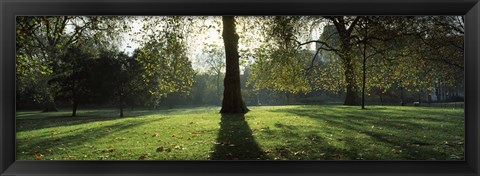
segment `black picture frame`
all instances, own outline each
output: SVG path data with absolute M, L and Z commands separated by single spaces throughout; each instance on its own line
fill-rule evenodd
M 479 71 L 480 65 L 480 5 L 479 0 L 0 0 L 1 25 L 0 44 L 0 171 L 2 176 L 19 175 L 172 175 L 393 175 L 449 175 L 478 176 L 480 172 L 479 151 L 480 142 L 479 127 L 480 75 Z M 465 15 L 465 140 L 465 161 L 15 161 L 15 19 L 16 15 Z

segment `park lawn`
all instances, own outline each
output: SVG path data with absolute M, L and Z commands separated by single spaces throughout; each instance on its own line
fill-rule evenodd
M 118 118 L 118 110 L 113 109 L 91 110 L 81 110 L 77 113 L 78 117 L 70 117 L 70 111 L 44 113 L 38 112 L 18 112 L 16 117 L 17 129 L 17 160 L 197 160 L 353 160 L 464 160 L 464 109 L 417 107 L 381 106 L 369 106 L 365 111 L 357 107 L 333 105 L 292 105 L 290 106 L 249 106 L 251 111 L 244 115 L 222 115 L 218 113 L 220 107 L 200 107 L 163 110 L 145 110 L 127 111 L 124 118 Z

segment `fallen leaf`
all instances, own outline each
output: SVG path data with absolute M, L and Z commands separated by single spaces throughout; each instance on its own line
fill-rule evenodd
M 35 154 L 35 157 L 34 155 L 35 160 L 39 160 L 42 159 L 43 155 L 41 154 Z
M 168 148 L 161 146 L 157 148 L 156 151 L 159 152 L 163 152 L 167 151 Z

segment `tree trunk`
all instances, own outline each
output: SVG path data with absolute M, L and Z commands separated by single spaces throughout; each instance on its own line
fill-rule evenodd
M 342 53 L 342 57 L 343 63 L 345 70 L 344 72 L 345 76 L 345 80 L 347 84 L 346 91 L 346 95 L 344 103 L 344 105 L 360 105 L 361 103 L 360 97 L 358 95 L 356 88 L 356 83 L 355 74 L 352 61 L 353 56 L 352 55 L 352 45 L 350 41 L 350 35 L 344 34 L 340 35 L 341 39 L 341 46 L 340 48 Z
M 73 101 L 72 112 L 72 117 L 76 117 L 77 107 L 78 109 L 78 104 L 76 100 Z
M 382 107 L 384 105 L 383 101 L 383 97 L 381 93 L 379 95 L 380 100 Z
M 366 58 L 364 58 L 363 65 L 363 76 L 362 91 L 362 109 L 365 109 L 365 96 L 366 80 Z
M 238 50 L 238 41 L 239 37 L 235 30 L 235 21 L 233 16 L 222 16 L 223 26 L 223 32 L 222 36 L 224 41 L 226 58 L 226 74 L 224 80 L 224 91 L 222 103 L 222 107 L 219 113 L 244 113 L 249 112 L 241 96 L 240 81 L 239 57 Z
M 123 108 L 123 106 L 120 106 L 120 117 L 124 117 Z
M 75 85 L 75 81 L 72 81 L 72 91 L 71 89 L 72 93 L 72 117 L 75 117 L 76 116 L 76 112 L 78 105 L 78 101 L 76 96 Z
M 401 93 L 400 91 L 401 95 L 401 106 L 404 106 L 404 98 L 403 91 L 404 91 L 403 87 L 400 87 L 401 91 L 400 89 Z
M 366 39 L 368 34 L 367 31 L 367 25 L 365 25 L 365 35 L 363 51 L 363 66 L 362 70 L 363 72 L 362 89 L 362 99 L 361 106 L 362 104 L 362 109 L 365 109 L 365 97 L 366 79 L 366 47 L 367 42 Z
M 344 66 L 345 70 L 344 75 L 345 73 L 345 80 L 347 84 L 346 89 L 346 95 L 344 105 L 360 105 L 360 98 L 358 95 L 356 88 L 356 83 L 355 74 L 352 61 L 353 56 L 352 55 L 352 47 L 353 45 L 351 41 L 352 39 L 351 34 L 353 27 L 357 24 L 359 17 L 355 17 L 357 18 L 352 23 L 347 29 L 347 24 L 342 17 L 330 17 L 335 26 L 337 31 L 339 35 L 340 45 L 340 56 Z
M 120 102 L 119 106 L 120 112 L 120 117 L 124 117 L 124 115 L 123 108 L 124 110 L 123 103 L 123 97 L 124 96 L 120 95 Z
M 347 84 L 346 96 L 345 98 L 344 105 L 359 105 L 360 103 L 360 99 L 357 93 L 357 91 L 355 87 L 356 86 L 356 82 L 355 78 L 354 71 L 351 61 L 351 60 L 350 56 L 349 58 L 345 58 L 345 80 Z

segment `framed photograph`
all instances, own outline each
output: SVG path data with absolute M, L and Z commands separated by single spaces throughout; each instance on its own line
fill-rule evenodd
M 460 1 L 447 0 L 431 1 L 337 1 L 315 0 L 286 1 L 254 0 L 244 1 L 190 0 L 168 1 L 159 0 L 143 1 L 120 0 L 106 1 L 55 1 L 1 0 L 0 5 L 1 14 L 0 81 L 0 175 L 300 175 L 479 175 L 479 81 L 480 5 L 478 0 Z

